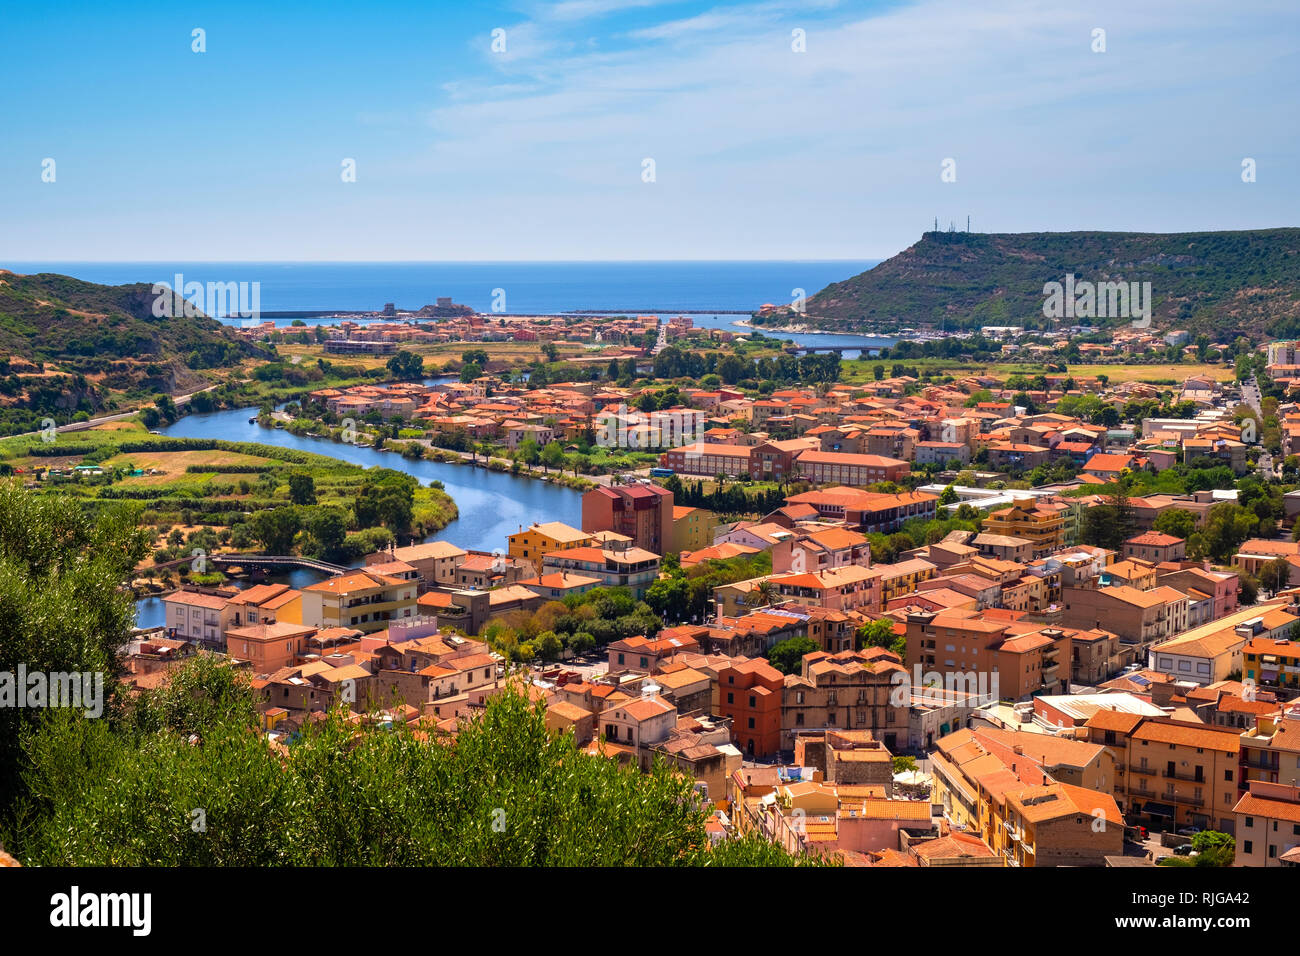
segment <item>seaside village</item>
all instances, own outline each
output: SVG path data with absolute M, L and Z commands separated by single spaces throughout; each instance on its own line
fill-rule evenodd
M 1070 392 L 1118 405 L 1159 394 L 1151 385 L 1048 374 L 1029 413 L 997 379 L 976 377 L 924 388 L 908 377 L 776 391 L 759 399 L 731 387 L 681 389 L 682 406 L 648 416 L 633 412 L 639 392 L 585 381 L 530 389 L 498 380 L 365 386 L 311 395 L 336 414 L 382 414 L 504 441 L 570 442 L 587 429 L 661 452 L 654 473 L 623 476 L 583 494 L 579 528 L 545 518 L 471 551 L 444 542 L 418 543 L 368 555 L 360 567 L 301 588 L 265 583 L 237 589 L 186 587 L 165 597 L 166 625 L 131 644 L 130 677 L 140 688 L 160 682 L 175 659 L 216 652 L 249 669 L 261 697 L 264 733 L 277 744 L 340 703 L 359 721 L 407 722 L 422 733 L 450 735 L 513 682 L 542 707 L 554 732 L 571 732 L 590 755 L 646 768 L 659 759 L 690 775 L 710 809 L 713 840 L 756 830 L 798 854 L 837 854 L 848 864 L 874 866 L 1149 866 L 1166 854 L 1187 854 L 1195 832 L 1221 830 L 1236 838 L 1236 866 L 1300 865 L 1300 588 L 1262 589 L 1254 603 L 1240 604 L 1238 576 L 1280 559 L 1300 570 L 1300 545 L 1290 541 L 1300 492 L 1286 495 L 1286 519 L 1277 538 L 1245 540 L 1227 565 L 1189 559 L 1185 539 L 1153 530 L 1161 514 L 1181 509 L 1198 529 L 1233 489 L 1130 498 L 1133 534 L 1112 550 L 1080 542 L 1084 512 L 1111 499 L 1088 493 L 1121 475 L 1209 459 L 1245 476 L 1252 437 L 1232 421 L 1237 387 L 1194 377 L 1174 388 L 1177 399 L 1196 403 L 1194 416 L 1108 427 L 1050 411 Z M 622 639 L 558 663 L 508 667 L 480 636 L 488 622 L 601 588 L 625 588 L 639 599 L 661 575 L 668 554 L 682 566 L 768 552 L 771 573 L 715 587 L 705 618 Z M 727 476 L 804 486 L 769 513 L 738 522 L 674 500 L 666 475 L 690 483 Z M 982 524 L 876 562 L 867 535 L 970 508 Z M 989 487 L 1008 475 L 987 465 L 1047 466 L 1066 456 L 1079 467 L 1072 480 L 1020 490 Z M 795 637 L 816 645 L 784 674 L 765 655 Z M 1281 405 L 1284 454 L 1300 453 L 1300 405 Z M 1300 377 L 1295 343 L 1271 354 L 1274 380 Z M 939 466 L 939 481 L 907 482 L 926 465 Z M 886 646 L 861 640 L 862 631 L 893 636 Z

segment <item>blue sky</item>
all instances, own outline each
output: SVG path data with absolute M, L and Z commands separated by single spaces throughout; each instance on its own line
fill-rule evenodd
M 1074 4 L 1057 0 L 918 0 L 914 2 L 570 0 L 505 3 L 286 3 L 154 4 L 13 4 L 0 37 L 0 84 L 5 102 L 0 153 L 0 260 L 492 260 L 881 258 L 910 245 L 937 217 L 985 231 L 1100 229 L 1168 231 L 1300 225 L 1300 5 L 1291 0 L 1151 0 Z M 192 29 L 205 29 L 207 53 L 191 52 Z M 1241 162 L 1256 160 L 1256 182 L 1242 183 Z M 341 181 L 341 162 L 356 160 L 356 182 Z M 1093 53 L 1093 29 L 1106 30 L 1106 52 Z M 946 158 L 956 160 L 956 182 L 940 181 Z M 55 182 L 40 179 L 45 158 L 55 159 Z M 505 53 L 491 50 L 494 29 L 505 30 Z M 805 31 L 805 52 L 791 49 L 795 29 Z M 646 158 L 655 162 L 655 182 L 642 181 Z

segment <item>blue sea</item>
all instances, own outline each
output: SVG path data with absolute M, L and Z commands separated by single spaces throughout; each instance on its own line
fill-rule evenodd
M 263 311 L 378 310 L 391 301 L 400 308 L 417 309 L 443 295 L 484 312 L 492 311 L 494 289 L 504 289 L 506 311 L 548 313 L 581 310 L 627 309 L 647 312 L 688 310 L 755 310 L 764 302 L 790 302 L 798 288 L 810 296 L 832 282 L 846 279 L 875 265 L 879 260 L 837 261 L 528 262 L 295 263 L 249 262 L 15 262 L 2 265 L 19 273 L 56 272 L 98 283 L 172 282 L 178 272 L 189 282 L 260 282 Z
M 377 311 L 391 301 L 400 309 L 417 309 L 444 296 L 482 312 L 494 311 L 494 290 L 504 290 L 504 313 L 558 313 L 585 310 L 604 310 L 642 314 L 675 314 L 682 310 L 754 311 L 764 303 L 789 303 L 800 293 L 811 296 L 832 282 L 844 280 L 874 266 L 880 260 L 833 260 L 823 261 L 484 262 L 337 263 L 251 262 L 8 262 L 0 265 L 19 273 L 54 272 L 97 283 L 113 285 L 140 282 L 175 284 L 178 273 L 187 282 L 260 282 L 260 311 Z M 802 344 L 826 346 L 890 345 L 893 339 L 830 335 L 787 335 Z M 696 326 L 744 331 L 733 324 L 744 315 L 693 315 Z

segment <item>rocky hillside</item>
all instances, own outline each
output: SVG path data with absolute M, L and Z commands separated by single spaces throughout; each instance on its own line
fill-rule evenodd
M 219 322 L 203 315 L 156 318 L 152 285 L 145 283 L 108 287 L 57 274 L 21 275 L 0 269 L 0 433 L 32 426 L 47 414 L 64 424 L 72 414 L 112 411 L 158 393 L 188 392 L 207 386 L 257 352 Z

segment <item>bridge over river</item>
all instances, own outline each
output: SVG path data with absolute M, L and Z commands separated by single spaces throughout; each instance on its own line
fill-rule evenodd
M 246 571 L 257 570 L 265 571 L 298 568 L 304 568 L 331 576 L 343 574 L 354 569 L 306 557 L 275 555 L 238 554 L 212 555 L 209 560 L 218 567 L 238 567 Z

